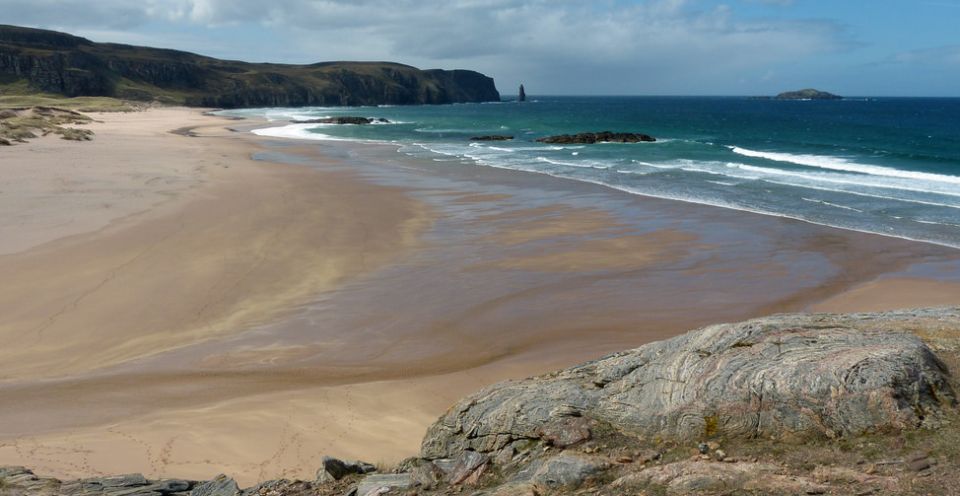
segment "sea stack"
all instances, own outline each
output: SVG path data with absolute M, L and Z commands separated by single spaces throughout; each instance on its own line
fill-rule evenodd
M 523 102 L 526 101 L 526 97 L 525 90 L 523 84 L 521 84 L 519 88 L 519 92 L 518 99 L 519 102 Z

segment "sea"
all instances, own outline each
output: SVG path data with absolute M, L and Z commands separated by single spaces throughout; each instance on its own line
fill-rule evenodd
M 267 118 L 272 126 L 253 131 L 258 135 L 313 140 L 341 140 L 394 145 L 399 152 L 439 167 L 490 167 L 519 170 L 601 185 L 628 193 L 796 219 L 812 223 L 960 248 L 960 98 L 847 98 L 840 100 L 769 100 L 740 97 L 616 97 L 528 96 L 526 103 L 514 100 L 486 103 L 421 106 L 244 109 L 224 112 L 234 116 Z M 595 131 L 636 132 L 653 135 L 658 141 L 630 144 L 554 145 L 537 143 L 537 137 Z M 358 116 L 386 119 L 390 122 L 367 125 L 297 124 L 289 121 L 338 116 Z M 514 136 L 510 141 L 470 141 L 471 137 L 496 134 Z

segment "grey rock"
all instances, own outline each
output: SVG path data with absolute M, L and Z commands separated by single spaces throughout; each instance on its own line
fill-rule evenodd
M 510 465 L 516 455 L 516 449 L 512 446 L 509 445 L 497 452 L 493 459 L 493 463 L 498 466 L 503 467 Z
M 780 439 L 832 438 L 883 430 L 939 426 L 944 411 L 957 406 L 946 367 L 922 341 L 909 330 L 929 325 L 960 330 L 960 308 L 845 315 L 818 314 L 780 315 L 733 324 L 715 325 L 540 377 L 494 385 L 462 400 L 429 428 L 422 445 L 421 456 L 432 459 L 450 457 L 467 450 L 490 454 L 519 439 L 540 439 L 544 428 L 558 418 L 552 412 L 561 404 L 626 433 L 664 439 L 693 440 L 713 437 L 772 437 Z
M 445 474 L 450 473 L 453 469 L 457 462 L 457 460 L 448 458 L 439 459 L 433 460 L 433 464 L 437 467 Z
M 21 466 L 0 466 L 0 478 L 4 478 L 17 475 L 26 474 L 34 474 L 31 470 Z
M 424 489 L 431 489 L 436 487 L 445 478 L 445 472 L 439 468 L 436 464 L 429 460 L 418 458 L 412 458 L 404 461 L 398 467 L 397 471 L 401 473 L 409 473 L 415 485 Z
M 472 451 L 463 451 L 457 458 L 452 466 L 446 472 L 446 481 L 454 485 L 462 483 L 478 469 L 489 461 L 489 457 L 485 455 Z
M 105 488 L 118 487 L 144 486 L 150 483 L 148 481 L 142 474 L 137 473 L 133 474 L 127 474 L 114 476 L 93 478 L 83 479 L 82 482 L 86 484 L 96 484 Z
M 297 480 L 279 479 L 262 482 L 250 488 L 243 489 L 240 494 L 242 496 L 268 496 L 295 495 L 314 494 L 315 485 L 311 482 Z
M 589 420 L 582 417 L 568 417 L 564 416 L 551 421 L 542 427 L 538 432 L 539 437 L 548 444 L 555 447 L 562 448 L 570 447 L 590 439 L 592 435 L 589 426 Z
M 772 464 L 752 463 L 740 463 L 732 464 L 701 461 L 680 461 L 627 474 L 611 483 L 610 488 L 626 493 L 651 485 L 663 487 L 668 495 L 734 493 L 738 494 L 744 491 L 750 494 L 802 494 L 821 493 L 825 490 L 825 486 L 807 478 L 781 472 L 781 467 Z
M 322 466 L 317 473 L 317 481 L 324 482 L 339 480 L 348 475 L 355 474 L 364 474 L 376 471 L 376 467 L 372 464 L 360 461 L 354 461 L 350 462 L 327 456 L 322 458 Z
M 369 475 L 363 479 L 357 488 L 357 496 L 372 496 L 386 493 L 396 489 L 405 489 L 411 487 L 415 482 L 410 474 L 376 474 Z
M 165 494 L 189 491 L 195 484 L 195 482 L 186 480 L 176 479 L 169 479 L 167 480 L 163 480 L 155 483 L 150 486 L 156 491 Z
M 192 489 L 190 496 L 236 496 L 239 492 L 239 488 L 237 484 L 233 479 L 221 474 L 209 481 L 203 482 Z
M 61 484 L 59 480 L 49 477 L 38 477 L 30 470 L 23 467 L 15 466 L 0 467 L 0 496 L 18 496 L 22 495 L 41 496 L 53 496 L 58 494 Z
M 603 470 L 608 467 L 607 463 L 596 458 L 572 453 L 562 453 L 557 456 L 545 461 L 532 476 L 531 480 L 534 485 L 553 489 L 564 488 L 569 489 L 579 487 L 587 477 Z

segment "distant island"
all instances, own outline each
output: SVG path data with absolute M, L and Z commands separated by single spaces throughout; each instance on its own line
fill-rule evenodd
M 66 96 L 100 96 L 177 105 L 230 108 L 268 106 L 318 106 L 434 104 L 499 101 L 500 97 L 492 78 L 470 70 L 424 70 L 392 62 L 327 62 L 305 65 L 258 63 L 221 60 L 186 52 L 110 43 L 96 43 L 83 38 L 60 32 L 5 25 L 0 25 L 0 94 L 33 94 L 42 93 Z
M 779 100 L 836 100 L 843 99 L 843 97 L 830 93 L 810 88 L 801 90 L 784 92 L 777 95 L 774 99 Z

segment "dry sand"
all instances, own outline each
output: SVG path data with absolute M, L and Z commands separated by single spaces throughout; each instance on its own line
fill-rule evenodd
M 928 279 L 887 277 L 862 284 L 810 306 L 809 310 L 813 312 L 836 312 L 840 313 L 857 312 L 871 312 L 920 307 L 953 306 L 960 306 L 960 284 L 954 282 L 940 281 Z
M 917 296 L 909 303 L 952 302 L 957 291 L 925 280 L 865 283 L 920 256 L 944 256 L 922 247 L 758 217 L 763 235 L 714 246 L 689 231 L 664 227 L 640 232 L 600 208 L 575 207 L 562 201 L 531 208 L 510 194 L 482 190 L 436 191 L 457 208 L 482 212 L 468 221 L 458 220 L 463 211 L 436 212 L 404 189 L 378 185 L 309 147 L 288 147 L 314 165 L 310 168 L 248 160 L 260 145 L 255 137 L 225 130 L 234 123 L 186 109 L 156 109 L 141 113 L 101 115 L 92 144 L 44 139 L 0 151 L 0 340 L 0 439 L 0 465 L 17 464 L 62 477 L 128 472 L 203 479 L 224 471 L 245 485 L 273 477 L 311 477 L 325 454 L 389 464 L 415 454 L 426 426 L 463 395 L 496 381 L 544 372 L 711 322 L 775 310 L 796 310 L 828 297 L 813 309 L 848 310 L 882 301 L 893 306 L 905 290 Z M 440 250 L 452 258 L 415 258 L 444 239 L 427 241 L 419 235 L 445 219 L 481 234 Z M 836 267 L 837 273 L 816 279 L 812 268 L 796 278 L 792 263 L 812 263 Z M 332 317 L 355 314 L 341 323 Z
M 293 166 L 256 163 L 248 158 L 254 146 L 228 135 L 208 138 L 190 138 L 166 132 L 184 122 L 203 122 L 207 125 L 224 125 L 193 110 L 166 110 L 98 116 L 108 122 L 93 127 L 98 138 L 88 145 L 45 139 L 0 151 L 6 190 L 1 218 L 19 219 L 19 225 L 3 225 L 2 246 L 12 252 L 0 257 L 0 340 L 22 344 L 0 348 L 0 380 L 73 375 L 241 330 L 279 314 L 354 274 L 371 270 L 409 247 L 428 220 L 426 208 L 396 190 L 371 185 L 343 173 L 323 174 Z

